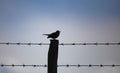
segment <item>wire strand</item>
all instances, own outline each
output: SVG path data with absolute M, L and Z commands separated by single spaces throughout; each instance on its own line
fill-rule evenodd
M 109 65 L 101 64 L 96 65 L 98 64 L 94 65 L 96 64 L 90 64 L 86 65 L 78 64 L 74 65 L 70 64 L 65 64 L 67 65 L 57 65 L 57 67 L 120 67 L 120 65 L 114 64 Z M 49 67 L 45 64 L 43 65 L 39 65 L 35 64 L 37 65 L 33 65 L 21 64 L 23 65 L 15 64 L 1 64 L 0 66 L 3 67 Z
M 93 43 L 89 43 L 85 42 L 87 43 L 61 43 L 58 45 L 63 45 L 61 46 L 68 45 L 97 45 L 95 46 L 100 45 L 108 45 L 106 46 L 113 45 L 120 45 L 120 42 L 112 43 L 114 42 L 101 43 L 96 43 L 98 42 Z M 41 45 L 39 46 L 44 45 L 49 45 L 49 43 L 12 43 L 9 42 L 5 43 L 0 43 L 0 45 L 30 45 L 28 46 L 35 45 Z

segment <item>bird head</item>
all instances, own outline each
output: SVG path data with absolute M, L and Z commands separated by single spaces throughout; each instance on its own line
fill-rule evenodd
M 55 32 L 60 33 L 60 31 L 58 30 Z

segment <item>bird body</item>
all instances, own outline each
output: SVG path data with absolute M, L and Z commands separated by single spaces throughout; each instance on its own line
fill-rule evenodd
M 60 31 L 58 29 L 57 31 L 50 34 L 42 34 L 48 36 L 47 38 L 51 38 L 54 39 L 58 38 L 59 34 L 60 36 Z

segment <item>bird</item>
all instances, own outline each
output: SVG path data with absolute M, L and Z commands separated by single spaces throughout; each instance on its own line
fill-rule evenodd
M 59 37 L 60 33 L 60 31 L 58 29 L 57 31 L 50 34 L 42 34 L 45 35 L 48 37 L 46 38 L 50 38 L 55 39 Z

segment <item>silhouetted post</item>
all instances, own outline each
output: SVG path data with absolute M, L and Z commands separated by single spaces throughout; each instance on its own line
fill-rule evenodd
M 57 64 L 58 54 L 58 50 L 59 40 L 52 39 L 51 41 L 50 39 L 50 44 L 48 54 L 48 73 L 57 73 Z

